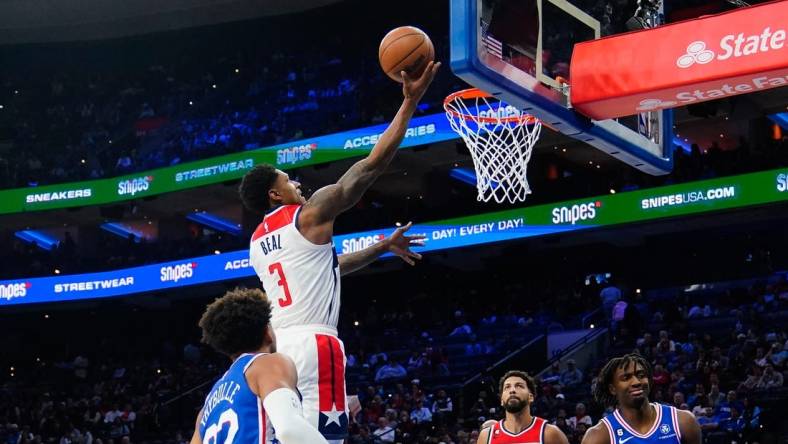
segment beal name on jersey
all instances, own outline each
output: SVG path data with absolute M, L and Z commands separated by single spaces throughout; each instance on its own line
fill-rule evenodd
M 264 255 L 268 255 L 269 253 L 273 251 L 282 249 L 281 234 L 273 234 L 271 235 L 262 237 L 259 242 L 262 249 Z

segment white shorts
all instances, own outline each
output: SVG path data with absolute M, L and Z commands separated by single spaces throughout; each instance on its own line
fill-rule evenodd
M 346 400 L 345 377 L 346 358 L 342 341 L 338 338 L 336 329 L 326 325 L 307 325 L 276 330 L 277 351 L 288 355 L 295 363 L 298 374 L 298 389 L 302 397 L 302 404 L 305 419 L 317 429 L 329 442 L 334 441 L 341 443 L 348 436 L 348 408 Z

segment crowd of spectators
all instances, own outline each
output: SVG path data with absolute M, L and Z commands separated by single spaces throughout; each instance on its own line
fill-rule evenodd
M 226 365 L 226 360 L 196 344 L 193 320 L 198 317 L 204 302 L 185 301 L 157 313 L 121 305 L 81 313 L 22 314 L 7 327 L 8 349 L 2 360 L 7 367 L 0 378 L 0 440 L 10 443 L 184 443 L 189 439 L 195 413 L 210 386 Z M 363 407 L 351 426 L 350 443 L 474 443 L 482 421 L 503 417 L 494 383 L 471 398 L 463 394 L 463 383 L 536 335 L 577 325 L 578 318 L 612 302 L 588 297 L 576 316 L 559 315 L 560 298 L 536 297 L 537 288 L 547 292 L 552 284 L 539 281 L 525 289 L 507 269 L 507 278 L 496 280 L 496 303 L 490 305 L 471 284 L 479 277 L 474 273 L 424 283 L 423 291 L 403 299 L 380 295 L 371 301 L 365 287 L 380 285 L 380 275 L 353 282 L 359 288 L 346 295 L 340 329 L 346 347 L 348 392 L 358 396 Z M 625 284 L 603 284 L 593 290 L 615 301 L 612 312 L 625 311 L 623 320 L 611 315 L 611 340 L 606 353 L 595 361 L 554 360 L 537 378 L 538 391 L 531 411 L 561 428 L 573 444 L 609 409 L 590 398 L 598 370 L 608 357 L 636 350 L 655 367 L 651 399 L 694 412 L 709 443 L 755 442 L 774 425 L 774 406 L 788 395 L 783 386 L 788 355 L 784 320 L 788 313 L 788 288 L 784 276 L 718 285 L 706 293 L 649 292 L 634 299 Z M 24 339 L 34 331 L 62 331 L 63 338 L 47 337 L 36 350 L 25 348 Z M 391 282 L 392 295 L 406 291 L 400 275 Z M 426 302 L 446 310 L 416 310 Z M 176 325 L 172 325 L 172 312 L 179 313 Z M 58 341 L 68 341 L 68 347 L 57 347 Z

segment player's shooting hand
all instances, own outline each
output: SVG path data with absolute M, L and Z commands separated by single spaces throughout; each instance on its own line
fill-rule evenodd
M 430 61 L 421 76 L 417 79 L 411 79 L 405 71 L 401 71 L 401 75 L 403 80 L 403 94 L 406 99 L 411 99 L 416 101 L 420 100 L 433 80 L 442 63 L 438 62 Z
M 412 227 L 412 222 L 409 223 L 396 229 L 392 235 L 386 239 L 388 251 L 397 256 L 410 265 L 415 265 L 415 260 L 420 260 L 423 256 L 410 250 L 411 247 L 422 246 L 426 236 L 422 235 L 415 235 L 411 236 L 404 234 Z

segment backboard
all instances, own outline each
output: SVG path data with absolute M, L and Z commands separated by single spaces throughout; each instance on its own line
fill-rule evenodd
M 573 45 L 577 43 L 624 31 L 624 17 L 635 11 L 613 11 L 623 3 L 601 0 L 451 0 L 450 22 L 451 42 L 451 70 L 465 81 L 542 120 L 547 126 L 605 152 L 616 158 L 652 175 L 668 174 L 672 169 L 673 155 L 672 110 L 657 111 L 616 119 L 597 121 L 589 118 L 572 109 L 570 67 Z

